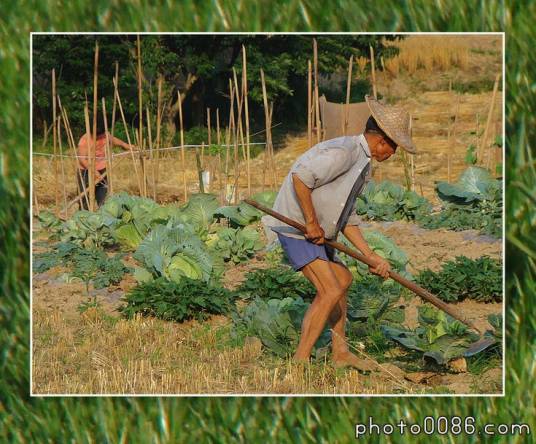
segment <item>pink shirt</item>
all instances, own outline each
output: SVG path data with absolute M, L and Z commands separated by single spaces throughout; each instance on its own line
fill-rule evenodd
M 86 132 L 80 139 L 78 143 L 78 148 L 79 164 L 82 169 L 88 169 L 90 162 L 89 156 L 91 143 L 92 143 L 92 136 L 88 136 Z M 104 134 L 97 136 L 95 151 L 95 169 L 98 171 L 105 169 L 107 165 L 106 156 L 106 138 Z M 111 134 L 107 133 L 108 139 L 108 143 L 112 146 Z

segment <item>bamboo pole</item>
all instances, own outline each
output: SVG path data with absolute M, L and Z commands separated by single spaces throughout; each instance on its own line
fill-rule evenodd
M 64 206 L 66 206 L 67 202 L 66 183 L 65 170 L 63 152 L 62 142 L 61 127 L 60 123 L 62 122 L 58 118 L 57 123 L 57 127 L 58 145 L 60 157 L 60 161 L 62 180 L 63 198 Z
M 156 139 L 156 168 L 153 185 L 153 199 L 157 202 L 157 190 L 159 175 L 159 171 L 160 151 L 159 153 L 160 145 L 160 134 L 162 113 L 161 110 L 162 84 L 162 77 L 160 76 L 158 80 L 158 87 L 157 106 Z
M 154 188 L 155 180 L 155 166 L 153 156 L 153 147 L 152 134 L 150 117 L 149 110 L 148 106 L 146 104 L 146 116 L 147 132 L 147 136 L 149 148 L 149 158 L 151 162 L 152 185 L 153 191 L 153 198 L 154 200 L 155 192 Z
M 218 171 L 217 182 L 217 186 L 219 194 L 219 200 L 222 204 L 221 193 L 221 188 L 222 182 L 221 178 L 222 174 L 222 167 L 220 147 L 221 147 L 220 127 L 219 108 L 216 108 L 216 128 L 217 144 L 218 148 L 217 153 Z
M 75 161 L 75 175 L 79 180 L 85 197 L 86 203 L 86 207 L 90 208 L 89 207 L 89 199 L 86 190 L 85 182 L 84 182 L 77 155 L 78 155 L 75 141 L 70 125 L 67 113 L 67 110 L 62 107 L 61 100 L 58 95 L 58 104 L 60 111 L 64 124 L 65 129 L 68 136 L 68 144 L 70 145 Z M 64 208 L 64 212 L 65 214 L 68 208 Z
M 34 188 L 33 192 L 34 196 L 34 205 L 36 212 L 36 216 L 39 216 L 40 214 L 40 206 L 38 201 L 37 194 L 36 190 Z
M 415 154 L 411 154 L 410 156 L 411 174 L 411 190 L 415 192 Z M 410 113 L 409 118 L 409 130 L 410 138 L 412 138 L 412 116 Z
M 308 133 L 308 147 L 310 148 L 312 145 L 312 109 L 313 111 L 312 104 L 312 69 L 311 62 L 312 61 L 308 60 L 308 94 L 307 111 Z M 264 190 L 264 182 L 263 184 L 263 192 Z
M 277 173 L 275 161 L 275 157 L 273 147 L 272 136 L 271 132 L 272 124 L 273 106 L 273 102 L 270 103 L 269 120 L 269 126 L 268 133 L 269 131 L 270 149 L 271 167 L 273 179 L 274 187 L 275 190 L 277 186 Z
M 460 97 L 458 95 L 457 99 L 454 119 L 451 132 L 452 134 L 452 145 L 456 147 L 456 127 L 458 118 L 460 101 Z M 452 182 L 451 181 L 451 171 L 452 155 L 453 147 L 452 149 L 449 142 L 448 151 L 448 183 Z
M 262 68 L 260 69 L 261 77 L 261 84 L 263 96 L 263 102 L 265 113 L 266 136 L 265 155 L 265 165 L 264 172 L 266 169 L 266 161 L 267 159 L 271 167 L 271 158 L 270 145 L 271 141 L 270 124 L 270 115 L 267 97 L 266 87 L 264 73 Z M 272 183 L 271 189 L 275 185 Z M 263 186 L 264 184 L 264 177 L 263 179 Z
M 210 147 L 212 143 L 211 140 L 211 111 L 209 107 L 207 107 L 207 118 L 208 138 L 208 147 L 209 157 L 210 155 Z M 205 164 L 204 157 L 204 146 L 202 150 L 203 154 L 202 159 L 202 163 L 203 169 Z M 211 167 L 211 159 L 209 162 Z
M 240 125 L 240 104 L 237 102 L 238 110 L 237 118 L 238 122 L 237 124 L 234 120 L 234 113 L 232 122 L 234 126 L 233 125 L 234 143 L 234 190 L 234 203 L 238 205 L 239 193 L 239 170 L 238 141 L 238 129 L 237 129 Z M 235 92 L 237 95 L 237 101 L 238 102 L 239 93 L 237 91 L 238 88 L 235 74 Z
M 142 85 L 141 49 L 141 43 L 140 36 L 138 33 L 137 38 L 137 78 L 138 100 L 138 130 L 137 134 L 139 151 L 140 151 L 140 163 L 142 171 L 142 193 L 143 197 L 147 197 L 147 174 L 145 160 L 145 147 L 143 135 L 143 108 Z
M 343 135 L 347 135 L 348 126 L 349 112 L 349 106 L 351 87 L 352 73 L 353 55 L 351 55 L 349 60 L 349 64 L 347 82 L 346 99 L 344 120 L 344 124 Z
M 321 140 L 320 114 L 319 105 L 319 101 L 318 78 L 318 58 L 317 43 L 316 39 L 313 39 L 314 64 L 314 89 L 315 111 L 316 118 L 317 140 L 318 144 Z
M 242 149 L 242 156 L 245 161 L 246 158 L 245 146 L 244 139 L 242 121 L 242 117 L 243 97 L 240 93 L 243 89 L 239 90 L 237 80 L 236 71 L 233 67 L 233 75 L 235 86 L 235 93 L 237 97 L 238 110 L 236 122 L 237 137 L 240 136 L 241 145 Z
M 116 113 L 117 99 L 115 94 L 114 93 L 112 111 L 111 134 L 113 138 L 114 135 L 115 127 Z M 116 60 L 115 65 L 115 74 L 113 80 L 113 82 L 117 83 L 118 85 L 119 71 L 118 63 Z
M 371 70 L 373 93 L 374 99 L 377 99 L 376 78 L 375 75 L 375 67 L 374 50 L 372 46 L 373 45 L 369 45 L 370 50 Z
M 199 187 L 200 194 L 205 192 L 202 174 L 202 169 L 198 147 L 196 145 L 195 150 L 195 155 L 197 171 L 198 175 Z M 202 145 L 204 149 L 204 141 Z
M 233 80 L 229 79 L 230 104 L 229 121 L 226 137 L 226 150 L 225 173 L 226 178 L 225 181 L 225 191 L 224 189 L 226 203 L 229 203 L 229 200 L 227 198 L 227 191 L 229 176 L 229 165 L 230 153 L 231 131 L 233 130 L 232 125 L 234 113 L 234 94 L 232 81 Z
M 141 197 L 142 193 L 142 185 L 141 180 L 138 169 L 136 160 L 134 154 L 129 132 L 124 114 L 120 97 L 118 89 L 118 85 L 114 78 L 114 91 L 116 96 L 119 109 L 122 121 L 126 135 L 130 153 L 131 153 L 131 157 L 133 164 L 138 184 L 139 191 Z
M 108 187 L 110 191 L 110 194 L 112 194 L 112 189 L 110 185 L 112 183 L 113 171 L 113 165 L 112 146 L 110 146 L 108 135 L 108 127 L 106 111 L 105 102 L 105 98 L 103 97 L 101 98 L 102 104 L 102 118 L 103 118 L 106 137 L 105 143 L 107 166 Z M 113 145 L 113 138 L 112 143 Z
M 480 128 L 480 116 L 478 112 L 476 115 L 476 138 L 475 153 L 474 153 L 476 158 L 477 157 L 480 144 L 480 134 L 479 136 Z M 477 160 L 479 159 L 474 159 Z
M 89 211 L 93 211 L 95 195 L 95 187 L 90 185 L 95 183 L 94 176 L 94 169 L 93 170 L 93 174 L 91 174 L 91 170 L 92 166 L 94 167 L 95 163 L 90 160 L 95 158 L 91 154 L 91 147 L 89 153 L 89 159 L 86 159 L 86 162 L 89 161 L 88 168 L 87 167 L 88 172 L 89 202 Z M 92 145 L 91 136 L 91 131 L 89 119 L 89 111 L 88 107 L 87 96 L 86 98 L 84 112 L 86 131 L 87 136 L 86 139 L 90 148 Z
M 247 74 L 246 50 L 244 45 L 242 45 L 243 55 L 243 93 L 245 108 L 246 139 L 247 169 L 248 198 L 251 196 L 251 183 L 250 160 L 250 145 L 249 122 L 248 99 Z
M 96 41 L 95 48 L 94 73 L 93 84 L 93 129 L 91 151 L 90 159 L 91 163 L 91 167 L 89 176 L 91 184 L 95 181 L 96 165 L 96 158 L 95 160 L 96 152 L 97 126 L 98 108 L 98 75 L 99 53 L 98 41 Z M 95 187 L 90 187 L 90 199 L 91 211 L 95 211 L 96 207 L 95 202 L 95 193 L 94 195 Z M 91 194 L 93 194 L 93 199 L 91 198 Z
M 180 133 L 181 155 L 182 169 L 183 175 L 182 173 L 183 179 L 183 192 L 184 202 L 187 202 L 188 195 L 187 191 L 186 176 L 185 153 L 184 140 L 183 115 L 182 110 L 182 99 L 179 91 L 177 91 L 178 98 L 179 104 L 179 121 Z
M 495 101 L 497 93 L 500 77 L 500 73 L 496 75 L 496 76 L 490 105 L 487 118 L 486 125 L 479 149 L 478 162 L 483 165 L 484 161 L 484 149 L 486 146 L 489 130 L 491 123 Z
M 55 202 L 55 212 L 56 216 L 59 216 L 60 207 L 59 200 L 60 202 L 59 191 L 58 177 L 59 175 L 58 165 L 57 148 L 57 126 L 56 118 L 57 120 L 56 111 L 56 88 L 55 69 L 52 69 L 52 97 L 53 119 L 53 141 L 54 163 L 54 180 Z

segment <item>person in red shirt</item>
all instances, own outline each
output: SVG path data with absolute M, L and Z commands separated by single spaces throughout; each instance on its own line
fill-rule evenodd
M 99 118 L 97 126 L 97 134 L 95 150 L 95 171 L 96 169 L 95 179 L 96 183 L 95 188 L 95 197 L 98 208 L 103 204 L 107 194 L 108 182 L 107 176 L 102 177 L 106 171 L 107 162 L 106 149 L 106 142 L 107 138 L 110 148 L 118 146 L 126 150 L 130 150 L 129 144 L 116 137 L 113 137 L 110 133 L 106 133 L 102 127 L 102 122 Z M 78 145 L 78 163 L 79 169 L 77 172 L 77 179 L 79 194 L 83 193 L 89 186 L 89 171 L 90 159 L 89 157 L 92 140 L 92 134 L 85 133 L 79 140 Z M 79 209 L 89 209 L 89 192 L 79 201 Z M 132 149 L 137 150 L 136 146 L 132 145 Z

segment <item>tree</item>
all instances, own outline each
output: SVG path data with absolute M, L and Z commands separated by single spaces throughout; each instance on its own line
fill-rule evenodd
M 240 82 L 242 66 L 242 45 L 246 47 L 248 68 L 248 86 L 252 124 L 262 127 L 264 119 L 260 75 L 260 69 L 264 69 L 269 99 L 274 102 L 274 116 L 287 124 L 304 124 L 306 116 L 305 111 L 307 99 L 307 60 L 312 59 L 313 37 L 318 41 L 318 72 L 325 75 L 347 70 L 349 55 L 369 57 L 369 45 L 374 46 L 377 62 L 382 55 L 387 59 L 395 50 L 382 44 L 383 39 L 394 40 L 395 36 L 360 35 L 150 35 L 141 37 L 144 102 L 155 112 L 157 100 L 157 80 L 160 75 L 164 80 L 164 99 L 167 104 L 164 119 L 170 132 L 175 130 L 178 108 L 177 92 L 181 93 L 185 126 L 203 125 L 206 120 L 206 107 L 219 108 L 222 122 L 226 121 L 228 109 L 228 82 L 235 67 Z M 106 97 L 111 106 L 113 95 L 112 79 L 115 71 L 115 62 L 119 62 L 120 72 L 119 87 L 124 110 L 129 123 L 136 126 L 138 117 L 136 69 L 136 36 L 41 35 L 35 35 L 33 39 L 33 83 L 34 129 L 42 126 L 44 121 L 51 122 L 50 70 L 55 67 L 57 74 L 57 88 L 63 104 L 68 109 L 73 129 L 80 133 L 85 131 L 83 111 L 86 92 L 91 101 L 95 39 L 99 40 L 100 55 L 99 70 L 99 97 Z

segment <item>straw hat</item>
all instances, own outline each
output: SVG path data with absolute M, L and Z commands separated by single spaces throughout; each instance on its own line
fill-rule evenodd
M 416 149 L 411 139 L 409 126 L 410 122 L 410 117 L 408 113 L 400 107 L 388 106 L 381 103 L 372 97 L 366 94 L 365 99 L 372 114 L 378 125 L 385 133 L 391 139 L 405 150 L 411 153 L 415 153 Z

